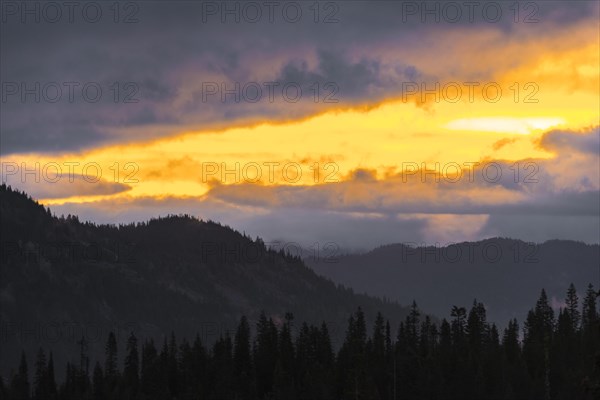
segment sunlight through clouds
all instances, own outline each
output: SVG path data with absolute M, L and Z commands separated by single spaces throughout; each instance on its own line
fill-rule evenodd
M 551 128 L 558 127 L 566 122 L 563 118 L 540 117 L 526 118 L 500 117 L 484 117 L 482 118 L 470 118 L 454 120 L 446 124 L 446 128 L 454 130 L 462 130 L 488 132 L 496 132 L 512 134 L 528 135 L 532 133 L 536 133 L 547 130 Z

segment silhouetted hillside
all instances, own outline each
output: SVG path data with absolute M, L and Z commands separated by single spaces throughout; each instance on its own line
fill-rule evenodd
M 292 312 L 298 320 L 314 323 L 329 322 L 333 340 L 341 338 L 348 316 L 360 305 L 370 321 L 378 311 L 401 320 L 407 311 L 398 305 L 354 293 L 318 276 L 298 258 L 267 249 L 261 239 L 254 240 L 228 227 L 187 216 L 173 216 L 151 220 L 146 223 L 117 226 L 97 225 L 82 222 L 72 216 L 58 218 L 24 194 L 3 185 L 0 189 L 0 206 L 2 249 L 0 276 L 1 356 L 3 373 L 18 362 L 21 348 L 31 352 L 41 346 L 53 350 L 58 364 L 66 354 L 77 360 L 78 340 L 84 335 L 88 338 L 90 355 L 101 353 L 109 330 L 115 331 L 120 341 L 125 340 L 133 329 L 139 337 L 154 337 L 159 339 L 173 331 L 179 335 L 193 337 L 198 331 L 208 343 L 235 327 L 241 315 L 247 315 L 252 322 L 263 310 L 275 320 L 283 321 L 286 312 Z
M 570 283 L 574 283 L 581 296 L 590 282 L 597 283 L 599 278 L 600 259 L 600 247 L 579 242 L 559 240 L 548 241 L 542 244 L 533 244 L 507 238 L 495 238 L 476 242 L 466 242 L 444 247 L 417 247 L 404 244 L 393 244 L 377 248 L 365 254 L 341 256 L 328 263 L 307 259 L 307 264 L 320 274 L 357 291 L 388 298 L 405 304 L 415 299 L 422 308 L 437 315 L 444 315 L 449 305 L 461 305 L 470 304 L 474 298 L 484 303 L 490 319 L 501 324 L 515 317 L 521 320 L 525 317 L 530 304 L 534 301 L 537 288 L 544 287 L 553 306 L 558 307 Z

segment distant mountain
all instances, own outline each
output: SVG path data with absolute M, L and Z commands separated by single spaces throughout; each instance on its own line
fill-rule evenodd
M 0 286 L 0 373 L 7 375 L 7 369 L 16 366 L 22 348 L 31 356 L 40 346 L 53 350 L 58 366 L 68 360 L 78 362 L 78 342 L 85 334 L 91 356 L 102 354 L 107 334 L 112 330 L 124 341 L 133 329 L 139 338 L 152 337 L 160 341 L 171 332 L 191 338 L 197 334 L 208 344 L 235 327 L 243 313 L 253 322 L 262 310 L 275 319 L 283 320 L 286 312 L 293 313 L 296 320 L 316 323 L 327 321 L 334 341 L 342 336 L 347 325 L 347 317 L 360 306 L 371 320 L 378 310 L 392 320 L 399 321 L 407 314 L 406 309 L 396 304 L 357 294 L 317 275 L 298 258 L 267 249 L 261 239 L 254 240 L 228 227 L 187 216 L 172 216 L 134 225 L 112 226 L 83 223 L 73 216 L 59 218 L 24 194 L 2 184 L 0 191 L 1 245 Z
M 600 246 L 571 241 L 555 240 L 537 244 L 503 238 L 494 238 L 477 242 L 465 242 L 443 247 L 428 246 L 418 247 L 401 244 L 393 244 L 380 247 L 364 254 L 345 255 L 324 261 L 308 257 L 306 261 L 317 273 L 338 283 L 350 287 L 359 292 L 383 297 L 406 304 L 415 299 L 421 308 L 441 317 L 449 314 L 449 305 L 470 306 L 475 298 L 485 304 L 489 319 L 504 327 L 510 319 L 515 317 L 522 322 L 541 288 L 545 288 L 555 307 L 559 307 L 571 282 L 575 284 L 581 299 L 589 283 L 593 283 L 597 290 L 600 277 Z

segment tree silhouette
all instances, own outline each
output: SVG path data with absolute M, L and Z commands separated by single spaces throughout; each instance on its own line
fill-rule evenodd
M 501 335 L 496 325 L 488 322 L 484 305 L 474 300 L 469 312 L 463 307 L 453 306 L 450 313 L 452 320 L 437 320 L 421 312 L 414 302 L 408 316 L 399 323 L 397 337 L 393 339 L 391 324 L 380 312 L 374 316 L 372 330 L 367 329 L 367 317 L 360 307 L 349 318 L 344 340 L 336 354 L 332 345 L 327 324 L 323 323 L 318 327 L 303 322 L 297 330 L 293 327 L 294 317 L 288 313 L 279 325 L 263 311 L 256 321 L 257 333 L 252 337 L 249 318 L 241 316 L 233 341 L 228 335 L 219 337 L 210 348 L 204 346 L 198 335 L 192 345 L 184 338 L 178 343 L 174 334 L 164 339 L 162 349 L 158 353 L 152 339 L 146 339 L 141 348 L 141 361 L 138 352 L 138 339 L 132 332 L 128 337 L 120 371 L 116 336 L 111 332 L 106 343 L 104 365 L 95 361 L 91 383 L 87 377 L 87 355 L 83 348 L 79 366 L 67 362 L 64 380 L 58 391 L 55 384 L 53 357 L 40 348 L 35 358 L 32 384 L 30 388 L 26 354 L 22 353 L 20 364 L 11 375 L 7 388 L 0 378 L 0 393 L 3 399 L 99 400 L 110 399 L 168 400 L 197 399 L 297 400 L 372 399 L 386 400 L 407 399 L 511 399 L 594 400 L 600 396 L 600 334 L 597 295 L 593 287 L 589 286 L 583 301 L 580 323 L 576 323 L 580 305 L 572 284 L 567 291 L 564 307 L 555 315 L 544 289 L 525 321 L 522 341 L 517 319 L 510 320 Z

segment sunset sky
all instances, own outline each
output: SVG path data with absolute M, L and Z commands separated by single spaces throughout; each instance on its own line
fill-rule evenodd
M 558 238 L 600 243 L 600 9 L 598 1 L 544 1 L 515 3 L 480 1 L 470 18 L 468 7 L 462 5 L 462 17 L 442 2 L 358 1 L 280 3 L 272 13 L 259 1 L 261 16 L 243 2 L 180 2 L 172 8 L 169 1 L 143 2 L 121 7 L 118 15 L 103 1 L 100 21 L 91 24 L 76 8 L 71 22 L 65 9 L 61 20 L 52 24 L 41 11 L 41 21 L 3 4 L 1 32 L 1 134 L 2 180 L 24 190 L 59 214 L 78 214 L 80 219 L 113 223 L 141 221 L 160 215 L 185 213 L 218 221 L 266 240 L 295 241 L 303 245 L 334 242 L 345 248 L 364 249 L 391 242 L 443 243 L 503 236 L 538 241 Z M 74 82 L 73 99 L 69 99 L 68 82 Z M 103 91 L 97 102 L 92 101 L 98 87 Z M 226 6 L 233 14 L 221 13 Z

